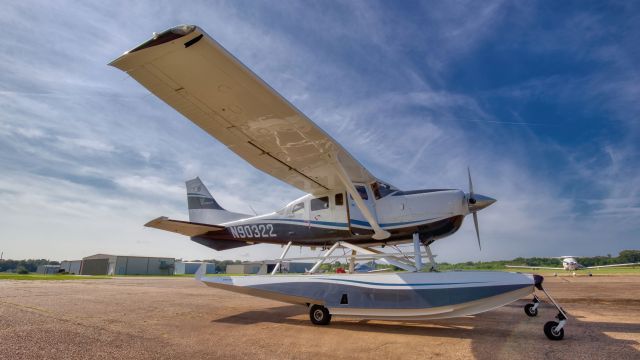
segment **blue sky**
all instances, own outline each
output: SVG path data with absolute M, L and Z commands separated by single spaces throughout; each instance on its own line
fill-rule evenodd
M 442 261 L 473 261 L 528 256 L 616 254 L 620 250 L 640 247 L 640 119 L 640 6 L 637 2 L 382 1 L 176 2 L 16 1 L 4 3 L 0 19 L 0 170 L 0 249 L 10 258 L 74 259 L 96 253 L 141 254 L 189 258 L 254 259 L 274 257 L 281 249 L 263 245 L 216 253 L 183 237 L 141 227 L 147 221 L 160 215 L 187 219 L 184 180 L 200 175 L 223 207 L 244 213 L 272 211 L 302 193 L 252 168 L 118 70 L 105 64 L 157 32 L 181 23 L 198 24 L 342 144 L 377 176 L 403 189 L 438 187 L 467 188 L 466 167 L 471 166 L 476 191 L 497 198 L 499 202 L 479 214 L 484 249 L 478 252 L 471 223 L 467 220 L 459 232 L 433 246 Z

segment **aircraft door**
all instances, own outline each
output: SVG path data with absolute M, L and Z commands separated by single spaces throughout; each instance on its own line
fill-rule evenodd
M 332 212 L 333 222 L 345 225 L 343 226 L 348 226 L 349 220 L 347 205 L 346 203 L 347 201 L 345 197 L 347 193 L 337 193 L 333 195 Z
M 349 201 L 348 200 L 350 223 L 350 227 L 353 234 L 363 234 L 363 232 L 357 229 L 370 228 L 368 221 L 364 217 L 351 195 L 348 195 Z M 369 186 L 364 184 L 354 184 L 355 188 L 372 215 L 377 219 L 374 197 Z

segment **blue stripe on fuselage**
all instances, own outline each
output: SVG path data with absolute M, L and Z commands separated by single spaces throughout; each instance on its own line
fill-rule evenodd
M 348 227 L 347 223 L 330 222 L 324 221 L 311 220 L 311 221 L 299 219 L 260 219 L 266 221 L 281 221 L 320 225 L 340 227 Z M 392 223 L 381 223 L 380 225 L 382 228 L 387 227 L 407 225 L 419 223 L 426 221 L 433 220 L 433 219 L 425 219 L 413 221 Z M 371 225 L 366 221 L 351 219 L 351 224 L 362 226 L 371 227 Z
M 433 218 L 431 219 L 425 219 L 413 221 L 404 222 L 390 223 L 383 223 L 379 224 L 381 228 L 382 227 L 387 227 L 404 225 L 408 225 L 422 222 L 426 221 L 433 220 Z M 371 227 L 370 223 L 366 221 L 351 219 L 351 223 L 356 225 L 365 226 Z
M 270 221 L 284 221 L 300 223 L 307 224 L 311 223 L 312 224 L 340 227 L 347 227 L 347 223 L 328 222 L 324 221 L 318 221 L 314 220 L 310 221 L 298 219 L 261 219 L 259 220 Z

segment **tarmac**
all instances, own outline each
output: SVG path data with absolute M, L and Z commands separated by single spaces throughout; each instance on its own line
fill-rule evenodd
M 314 326 L 309 321 L 306 308 L 209 288 L 191 278 L 128 277 L 99 280 L 39 281 L 0 280 L 0 359 L 97 359 L 108 358 L 163 359 L 167 358 L 266 359 L 522 359 L 640 359 L 640 276 L 548 277 L 544 278 L 546 288 L 570 315 L 563 341 L 549 341 L 542 332 L 544 323 L 554 318 L 557 310 L 546 303 L 541 306 L 537 318 L 525 316 L 523 306 L 529 301 L 524 299 L 510 305 L 476 316 L 427 322 L 363 321 L 334 318 L 330 326 Z

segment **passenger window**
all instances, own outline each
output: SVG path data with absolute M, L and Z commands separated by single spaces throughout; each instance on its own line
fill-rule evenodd
M 324 210 L 329 208 L 329 199 L 326 195 L 325 197 L 323 197 L 311 199 L 310 204 L 310 210 L 313 211 Z
M 368 197 L 365 186 L 360 185 L 356 185 L 355 187 L 360 196 L 363 200 L 368 200 Z
M 343 194 L 341 193 L 335 195 L 335 205 L 338 206 L 342 206 L 344 203 Z
M 302 202 L 294 205 L 292 209 L 292 214 L 302 214 L 304 211 L 304 203 Z

